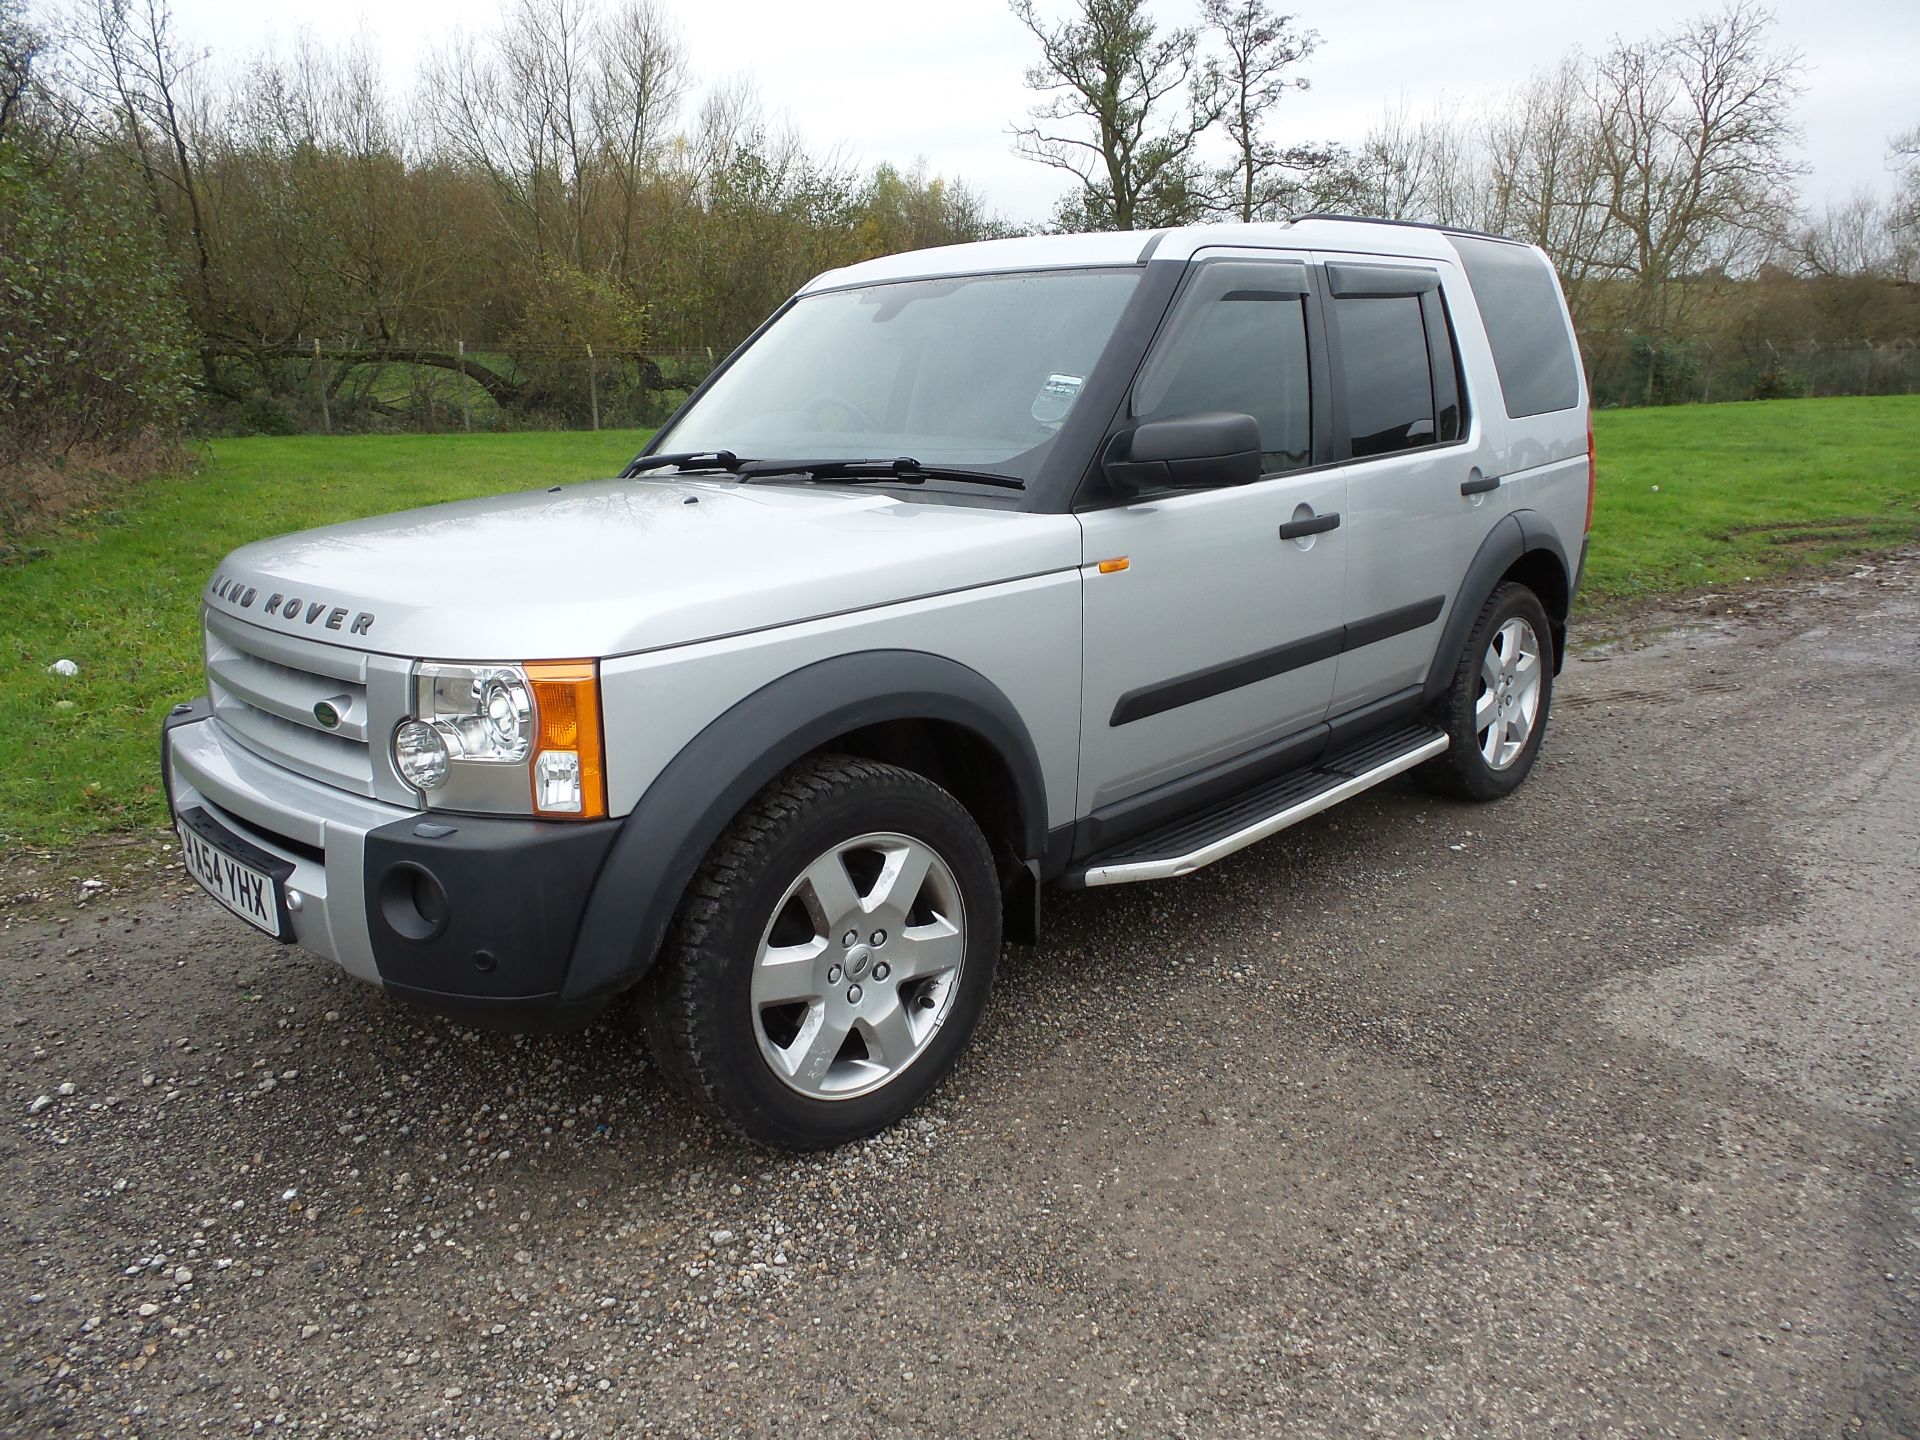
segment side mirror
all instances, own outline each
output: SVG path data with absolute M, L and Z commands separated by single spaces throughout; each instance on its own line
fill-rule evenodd
M 1250 414 L 1205 412 L 1152 421 L 1112 437 L 1102 464 L 1103 472 L 1113 486 L 1129 494 L 1150 489 L 1197 489 L 1241 485 L 1257 480 L 1262 472 L 1259 424 Z

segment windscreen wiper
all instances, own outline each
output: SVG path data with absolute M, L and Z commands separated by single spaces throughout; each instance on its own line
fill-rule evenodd
M 796 476 L 807 480 L 920 484 L 930 479 L 972 483 L 1012 490 L 1025 490 L 1025 480 L 996 472 L 936 465 L 925 465 L 910 456 L 891 459 L 827 459 L 739 461 L 733 471 L 742 482 Z
M 647 471 L 672 466 L 682 470 L 719 470 L 731 473 L 737 471 L 745 462 L 733 452 L 726 450 L 674 452 L 640 455 L 621 471 L 619 478 L 634 478 Z

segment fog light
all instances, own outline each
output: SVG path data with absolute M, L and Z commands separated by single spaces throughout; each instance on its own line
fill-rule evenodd
M 449 898 L 437 878 L 423 867 L 409 863 L 391 866 L 382 876 L 377 891 L 379 909 L 389 928 L 406 939 L 424 943 L 437 937 L 446 929 L 450 913 Z
M 535 771 L 535 801 L 537 810 L 545 812 L 578 814 L 583 810 L 583 788 L 580 758 L 578 752 L 567 750 L 547 750 L 538 755 Z
M 445 737 L 433 726 L 417 719 L 404 721 L 395 731 L 393 745 L 396 768 L 408 783 L 421 790 L 432 789 L 444 783 L 447 777 L 450 756 Z

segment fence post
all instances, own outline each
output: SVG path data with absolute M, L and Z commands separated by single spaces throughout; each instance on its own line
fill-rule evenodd
M 331 435 L 330 405 L 321 353 L 321 339 L 316 335 L 313 342 L 316 387 L 320 403 L 323 423 L 323 433 Z
M 593 347 L 589 342 L 586 346 L 586 352 L 589 364 L 589 380 L 592 429 L 597 432 L 600 428 L 600 419 L 597 395 L 597 377 Z
M 464 340 L 457 341 L 457 353 L 461 366 L 461 379 L 460 384 L 461 406 L 463 414 L 463 428 L 467 433 L 471 433 L 470 392 L 472 381 L 465 371 L 464 366 L 466 356 Z

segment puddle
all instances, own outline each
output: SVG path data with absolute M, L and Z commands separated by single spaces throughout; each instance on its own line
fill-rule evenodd
M 1589 638 L 1576 638 L 1569 650 L 1568 658 L 1576 662 L 1599 663 L 1627 654 L 1657 656 L 1728 643 L 1737 621 L 1733 617 L 1655 625 L 1606 633 Z

